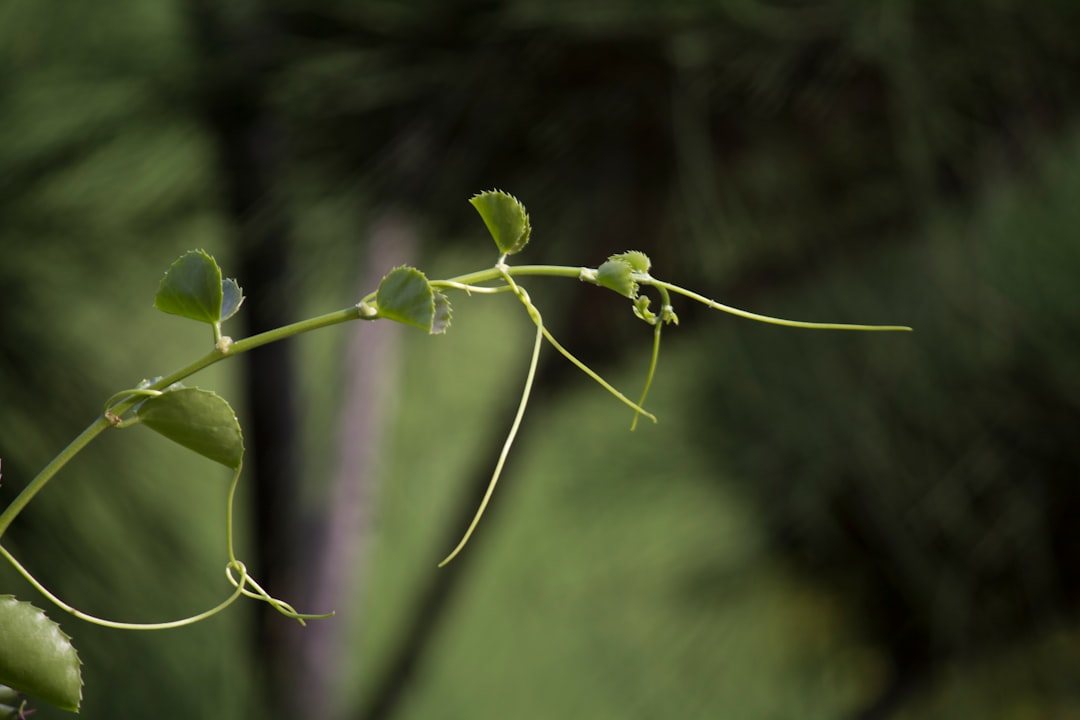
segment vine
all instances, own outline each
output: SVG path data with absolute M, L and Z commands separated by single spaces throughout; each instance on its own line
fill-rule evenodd
M 160 311 L 211 325 L 212 346 L 208 353 L 167 376 L 146 380 L 107 399 L 99 416 L 46 465 L 0 513 L 0 535 L 60 470 L 103 432 L 141 425 L 233 471 L 225 508 L 227 562 L 224 575 L 233 590 L 215 607 L 182 619 L 157 623 L 126 623 L 95 617 L 70 606 L 42 585 L 12 554 L 0 545 L 0 554 L 43 596 L 61 610 L 90 623 L 123 630 L 155 630 L 187 626 L 213 616 L 242 597 L 265 601 L 285 616 L 301 623 L 333 614 L 303 614 L 263 589 L 234 553 L 233 502 L 243 466 L 244 445 L 241 428 L 229 403 L 209 390 L 185 386 L 182 381 L 213 364 L 270 343 L 311 331 L 356 320 L 391 320 L 435 334 L 445 333 L 451 325 L 452 309 L 448 293 L 484 294 L 511 293 L 516 297 L 537 329 L 520 403 L 476 513 L 458 543 L 438 565 L 442 567 L 463 551 L 477 528 L 493 494 L 527 408 L 539 358 L 545 342 L 632 411 L 631 431 L 642 417 L 658 421 L 644 406 L 658 362 L 662 328 L 679 323 L 671 299 L 674 294 L 717 310 L 761 322 L 799 328 L 869 331 L 911 331 L 907 326 L 834 324 L 785 320 L 736 309 L 650 275 L 651 262 L 643 252 L 629 251 L 611 256 L 597 268 L 544 265 L 511 266 L 506 260 L 524 249 L 531 238 L 531 224 L 524 206 L 514 197 L 498 190 L 477 194 L 471 200 L 495 242 L 499 255 L 493 267 L 443 280 L 430 280 L 418 269 L 406 266 L 393 268 L 374 291 L 352 306 L 238 340 L 223 334 L 222 325 L 239 311 L 245 298 L 236 280 L 224 277 L 214 258 L 201 249 L 186 252 L 167 269 L 154 299 Z M 638 401 L 631 400 L 556 341 L 521 281 L 531 277 L 571 278 L 612 290 L 631 301 L 634 315 L 654 328 L 651 359 Z M 0 604 L 0 719 L 25 717 L 27 694 L 66 710 L 77 711 L 82 697 L 81 663 L 69 637 L 38 608 L 5 594 Z M 660 302 L 655 313 L 643 288 L 651 288 Z

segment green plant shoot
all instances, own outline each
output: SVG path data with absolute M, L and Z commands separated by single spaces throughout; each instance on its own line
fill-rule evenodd
M 40 471 L 0 513 L 0 537 L 48 482 L 83 449 L 104 432 L 142 426 L 233 471 L 224 509 L 226 533 L 226 576 L 233 589 L 217 606 L 186 618 L 158 623 L 128 623 L 95 617 L 74 608 L 49 591 L 1 545 L 0 554 L 48 600 L 59 609 L 90 623 L 123 630 L 157 630 L 188 625 L 215 615 L 243 596 L 262 601 L 299 623 L 333 614 L 304 614 L 266 593 L 234 553 L 233 498 L 242 473 L 244 448 L 242 430 L 228 401 L 209 390 L 185 386 L 182 381 L 215 363 L 276 341 L 311 331 L 356 320 L 390 320 L 436 335 L 449 331 L 452 314 L 450 293 L 477 295 L 512 293 L 537 329 L 518 408 L 477 511 L 459 542 L 438 566 L 447 564 L 466 548 L 488 506 L 527 409 L 541 351 L 546 343 L 633 412 L 632 430 L 642 416 L 656 423 L 657 418 L 644 407 L 658 364 L 662 328 L 679 323 L 671 299 L 673 295 L 747 319 L 796 328 L 866 331 L 911 331 L 907 326 L 824 323 L 787 320 L 736 309 L 650 275 L 651 261 L 644 253 L 632 250 L 612 255 L 597 268 L 547 265 L 509 266 L 507 258 L 524 250 L 533 233 L 524 204 L 505 192 L 492 190 L 470 198 L 495 243 L 498 259 L 492 267 L 442 280 L 430 280 L 418 269 L 404 266 L 392 269 L 372 292 L 348 307 L 239 340 L 223 335 L 222 325 L 239 311 L 245 297 L 235 279 L 224 278 L 216 260 L 203 250 L 188 251 L 170 266 L 161 280 L 153 303 L 161 311 L 211 325 L 213 342 L 205 354 L 170 374 L 140 383 L 107 399 L 100 416 Z M 550 333 L 522 281 L 534 277 L 573 279 L 606 288 L 629 300 L 634 316 L 654 328 L 648 373 L 637 401 L 632 400 L 571 353 Z M 16 690 L 67 710 L 77 711 L 82 695 L 81 663 L 69 637 L 36 608 L 9 595 L 0 595 L 0 711 L 15 707 L 20 715 L 25 704 Z M 659 303 L 656 312 L 645 289 L 651 289 Z

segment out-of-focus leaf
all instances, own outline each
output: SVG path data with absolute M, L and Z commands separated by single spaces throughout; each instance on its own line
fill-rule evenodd
M 222 279 L 222 303 L 220 313 L 220 321 L 225 321 L 234 315 L 239 309 L 245 299 L 242 290 L 235 279 L 230 278 Z
M 229 468 L 238 469 L 242 461 L 243 443 L 241 428 L 233 410 L 228 402 L 213 392 L 197 388 L 180 388 L 146 399 L 136 408 L 136 414 L 143 424 L 171 440 Z
M 65 710 L 77 712 L 81 701 L 82 685 L 80 662 L 78 655 L 68 636 L 39 609 L 10 595 L 2 595 L 0 599 L 0 682 Z

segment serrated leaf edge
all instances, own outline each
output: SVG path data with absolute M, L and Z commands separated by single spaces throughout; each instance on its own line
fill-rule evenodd
M 613 255 L 606 261 L 597 268 L 597 283 L 604 287 L 632 300 L 637 299 L 639 292 L 639 285 L 632 275 L 635 270 L 633 264 L 621 256 Z M 614 283 L 605 282 L 603 278 L 605 268 L 609 268 L 614 266 L 625 268 L 625 279 L 629 282 L 629 287 L 623 287 L 621 283 L 618 286 Z M 617 278 L 622 279 L 621 273 Z
M 81 670 L 83 663 L 77 649 L 72 641 L 72 637 L 63 630 L 62 626 L 50 617 L 43 609 L 39 608 L 28 601 L 20 600 L 13 594 L 0 594 L 0 602 L 11 600 L 19 604 L 27 606 L 36 612 L 38 616 L 51 625 L 68 646 L 73 654 L 76 662 L 75 670 L 78 683 L 78 698 L 74 707 L 55 705 L 62 709 L 72 711 L 77 713 L 80 709 L 83 698 L 84 683 Z M 37 697 L 17 687 L 8 686 L 21 693 L 33 697 Z M 44 702 L 52 703 L 48 700 L 40 698 Z
M 431 329 L 428 332 L 433 335 L 445 334 L 452 324 L 453 312 L 453 308 L 448 296 L 444 293 L 433 288 L 433 294 L 434 310 Z M 440 316 L 440 308 L 444 311 Z
M 641 251 L 635 250 L 629 250 L 627 251 L 609 256 L 608 260 L 621 260 L 629 263 L 633 272 L 646 273 L 651 269 L 651 260 L 647 254 Z

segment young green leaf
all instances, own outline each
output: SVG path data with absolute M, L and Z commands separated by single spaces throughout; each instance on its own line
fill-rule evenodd
M 619 256 L 613 256 L 598 267 L 596 279 L 597 283 L 631 299 L 637 298 L 638 293 L 638 285 L 631 275 L 634 270 L 633 265 L 627 260 Z
M 213 323 L 220 321 L 223 295 L 221 271 L 213 257 L 201 249 L 187 252 L 172 264 L 162 280 L 155 298 L 155 307 L 164 312 L 178 315 L 202 322 Z
M 171 265 L 160 284 L 155 299 L 155 307 L 164 312 L 211 324 L 220 323 L 236 313 L 244 299 L 241 289 L 234 279 L 222 279 L 221 270 L 212 256 L 202 250 L 193 250 L 187 252 Z
M 508 255 L 518 253 L 527 245 L 531 234 L 531 228 L 529 217 L 523 204 L 513 196 L 503 191 L 493 190 L 480 193 L 471 198 L 470 202 L 481 216 L 501 254 Z
M 147 399 L 138 405 L 135 412 L 142 424 L 177 443 L 229 468 L 238 469 L 242 461 L 243 451 L 243 441 L 240 426 L 229 403 L 213 392 L 197 388 L 186 388 L 180 387 Z
M 436 293 L 423 273 L 415 268 L 403 266 L 394 269 L 382 279 L 377 290 L 376 297 L 378 316 L 418 328 L 433 334 L 444 333 L 449 324 L 450 314 L 449 300 L 441 293 Z
M 26 602 L 19 601 L 9 594 L 0 597 L 0 682 L 65 710 L 77 712 L 81 701 L 82 683 L 79 657 L 68 636 L 39 609 Z
M 610 256 L 608 260 L 622 260 L 629 263 L 633 271 L 641 273 L 647 273 L 651 267 L 651 260 L 646 254 L 640 251 L 629 251 Z
M 237 312 L 245 299 L 242 290 L 235 279 L 230 278 L 222 279 L 222 304 L 220 312 L 220 322 L 227 320 Z
M 651 303 L 650 298 L 646 295 L 639 295 L 635 300 L 633 309 L 636 316 L 640 319 L 650 324 L 655 324 L 658 316 L 649 309 Z

